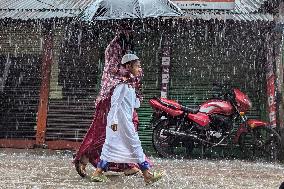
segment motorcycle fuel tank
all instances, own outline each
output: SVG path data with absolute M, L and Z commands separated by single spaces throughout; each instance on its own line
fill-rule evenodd
M 213 100 L 209 100 L 203 103 L 200 107 L 199 112 L 205 113 L 209 115 L 214 114 L 230 115 L 232 115 L 234 113 L 234 109 L 230 102 L 222 100 L 214 99 Z

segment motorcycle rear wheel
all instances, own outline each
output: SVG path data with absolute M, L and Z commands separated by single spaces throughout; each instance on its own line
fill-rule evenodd
M 170 130 L 176 131 L 178 127 L 176 125 L 169 123 L 171 122 L 167 119 L 168 120 L 163 120 L 158 123 L 154 129 L 153 132 L 152 142 L 155 150 L 158 154 L 160 156 L 166 158 L 175 158 L 180 159 L 185 158 L 189 158 L 192 152 L 194 147 L 194 142 L 189 139 L 188 139 L 168 133 L 167 131 Z
M 264 160 L 270 162 L 274 162 L 279 160 L 279 156 L 281 141 L 281 139 L 279 135 L 273 128 L 269 127 L 258 127 L 253 129 L 252 128 L 251 132 L 246 133 L 241 135 L 240 138 L 239 142 L 240 148 L 242 152 L 246 157 L 246 158 L 250 158 L 258 160 Z

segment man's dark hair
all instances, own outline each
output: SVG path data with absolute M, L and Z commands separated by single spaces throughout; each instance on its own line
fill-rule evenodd
M 121 65 L 125 68 L 126 68 L 126 65 L 132 65 L 138 61 L 139 59 L 135 60 L 133 60 L 128 62 L 124 64 Z

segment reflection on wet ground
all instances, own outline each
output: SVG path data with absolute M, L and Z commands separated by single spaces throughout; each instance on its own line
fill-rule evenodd
M 86 179 L 82 179 L 76 172 L 72 163 L 72 152 L 68 151 L 53 151 L 38 149 L 28 150 L 6 149 L 0 149 L 0 188 L 46 188 L 51 189 L 64 188 L 68 189 L 75 188 L 109 188 L 118 189 L 142 188 L 189 189 L 253 189 L 277 189 L 282 181 L 284 181 L 284 168 L 282 164 L 277 164 L 258 162 L 251 162 L 236 160 L 176 160 L 162 159 L 155 157 L 151 158 L 155 165 L 154 169 L 167 171 L 165 177 L 160 181 L 150 186 L 145 186 L 141 175 L 131 176 L 125 176 L 121 173 L 106 173 L 111 180 L 106 183 L 93 183 Z M 90 175 L 93 169 L 90 165 L 87 171 Z

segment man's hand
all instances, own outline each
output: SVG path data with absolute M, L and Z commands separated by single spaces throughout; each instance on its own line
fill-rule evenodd
M 111 128 L 113 131 L 117 131 L 117 124 L 113 124 L 112 126 L 111 124 Z

